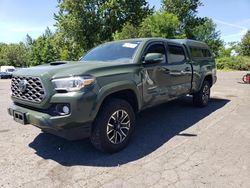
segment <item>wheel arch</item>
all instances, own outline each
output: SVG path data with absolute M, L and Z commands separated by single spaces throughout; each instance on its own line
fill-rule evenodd
M 96 117 L 101 107 L 104 103 L 105 101 L 110 99 L 111 98 L 117 98 L 126 100 L 132 107 L 133 108 L 135 113 L 139 112 L 141 108 L 141 98 L 139 93 L 139 89 L 137 87 L 135 83 L 122 81 L 120 82 L 116 82 L 105 86 L 100 89 L 96 99 L 94 107 L 90 115 L 93 117 Z
M 211 87 L 212 87 L 213 83 L 213 78 L 211 74 L 209 74 L 205 76 L 202 83 L 205 81 L 208 81 Z
M 198 87 L 196 92 L 197 92 L 201 89 L 202 85 L 204 82 L 204 81 L 208 81 L 211 87 L 212 87 L 213 83 L 214 83 L 213 79 L 213 75 L 211 74 L 207 74 L 203 76 L 203 79 L 200 79 L 199 87 Z

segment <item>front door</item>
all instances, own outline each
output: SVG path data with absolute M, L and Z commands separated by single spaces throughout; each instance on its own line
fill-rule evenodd
M 143 62 L 142 78 L 143 88 L 143 98 L 145 107 L 153 106 L 154 105 L 163 101 L 167 101 L 168 99 L 168 93 L 170 93 L 171 87 L 172 86 L 171 79 L 170 71 L 167 66 L 167 62 L 166 47 L 164 43 L 162 42 L 153 42 L 148 45 L 143 54 L 144 58 L 147 54 L 152 53 L 158 53 L 162 54 L 162 58 L 163 57 L 161 62 L 153 63 L 147 63 Z
M 163 57 L 161 62 L 155 63 L 143 63 L 143 69 L 142 74 L 143 82 L 143 98 L 145 107 L 152 106 L 156 104 L 168 101 L 189 93 L 191 89 L 192 73 L 192 68 L 186 57 L 185 51 L 182 45 L 174 45 L 170 44 L 166 45 L 162 42 L 153 42 L 148 45 L 143 55 L 144 57 L 150 53 L 161 53 Z

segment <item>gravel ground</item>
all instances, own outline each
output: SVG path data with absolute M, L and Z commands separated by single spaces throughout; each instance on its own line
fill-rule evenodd
M 0 80 L 0 187 L 87 187 L 162 187 L 243 187 L 250 188 L 250 85 L 241 83 L 241 78 L 245 72 L 218 72 L 218 81 L 212 89 L 212 98 L 208 107 L 200 109 L 192 106 L 191 98 L 187 97 L 161 105 L 145 111 L 140 114 L 137 120 L 138 125 L 129 146 L 124 151 L 111 155 L 100 153 L 92 147 L 88 139 L 80 141 L 70 142 L 52 135 L 43 133 L 38 129 L 30 125 L 22 125 L 14 122 L 8 114 L 6 109 L 11 102 L 9 95 L 10 91 L 10 80 Z

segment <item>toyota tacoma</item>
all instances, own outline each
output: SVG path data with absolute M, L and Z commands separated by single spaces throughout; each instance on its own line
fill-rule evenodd
M 145 109 L 159 104 L 167 102 L 186 95 L 192 95 L 194 104 L 200 107 L 204 107 L 208 104 L 210 95 L 210 89 L 216 81 L 216 70 L 215 61 L 211 51 L 205 43 L 193 40 L 179 39 L 143 38 L 145 39 L 133 39 L 111 42 L 100 45 L 90 51 L 76 62 L 66 61 L 58 61 L 38 66 L 20 70 L 13 73 L 11 85 L 11 97 L 13 102 L 8 109 L 8 113 L 18 122 L 24 124 L 31 124 L 41 129 L 46 132 L 72 140 L 89 137 L 94 146 L 98 149 L 105 152 L 116 152 L 124 148 L 128 143 L 136 124 L 135 119 L 136 114 Z

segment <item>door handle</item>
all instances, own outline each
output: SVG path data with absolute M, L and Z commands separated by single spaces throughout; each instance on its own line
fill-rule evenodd
M 169 74 L 170 72 L 170 70 L 166 68 L 162 68 L 162 70 L 163 70 L 165 74 Z
M 157 67 L 158 71 L 160 71 L 166 74 L 169 74 L 170 72 L 171 71 L 167 68 L 163 67 Z

